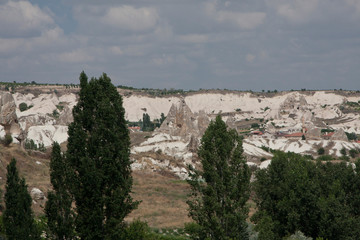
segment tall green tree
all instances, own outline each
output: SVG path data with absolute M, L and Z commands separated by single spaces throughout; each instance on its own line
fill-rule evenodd
M 23 240 L 40 239 L 40 235 L 37 229 L 34 221 L 33 212 L 31 208 L 32 200 L 28 192 L 26 183 L 24 178 L 20 178 L 16 165 L 16 160 L 13 158 L 7 167 L 7 178 L 6 185 L 5 202 L 6 208 L 3 214 L 3 218 L 6 235 L 8 240 Z
M 130 195 L 132 184 L 132 179 L 129 155 L 130 143 L 129 135 L 124 116 L 125 111 L 122 105 L 122 99 L 110 79 L 105 73 L 99 79 L 93 78 L 89 81 L 86 75 L 83 71 L 80 75 L 80 85 L 79 100 L 73 111 L 74 121 L 69 126 L 68 150 L 66 159 L 70 170 L 71 192 L 74 197 L 77 212 L 76 229 L 81 239 L 122 239 L 125 225 L 124 219 L 131 211 L 137 207 L 138 202 L 134 201 Z
M 147 113 L 143 113 L 143 121 L 142 130 L 145 131 L 153 131 L 154 129 L 154 125 L 151 121 L 150 117 Z
M 45 213 L 48 220 L 47 224 L 51 233 L 51 239 L 65 240 L 66 239 L 75 239 L 74 223 L 75 219 L 74 212 L 72 206 L 73 199 L 69 191 L 69 186 L 68 165 L 63 156 L 62 155 L 60 145 L 56 142 L 54 142 L 52 150 L 50 165 L 50 179 L 53 189 L 53 191 L 48 192 L 48 200 L 45 206 Z
M 201 145 L 198 152 L 202 165 L 203 170 L 196 170 L 190 167 L 190 178 L 188 181 L 191 187 L 191 192 L 189 200 L 187 202 L 189 206 L 189 215 L 200 227 L 198 238 L 203 239 L 249 239 L 246 220 L 248 213 L 248 209 L 245 205 L 249 197 L 250 171 L 243 156 L 242 141 L 235 130 L 228 130 L 226 124 L 222 121 L 220 116 L 217 116 L 215 121 L 212 121 L 201 139 Z

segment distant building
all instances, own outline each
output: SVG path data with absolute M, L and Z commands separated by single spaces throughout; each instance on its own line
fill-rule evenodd
M 323 135 L 322 137 L 327 140 L 331 140 L 330 139 L 334 134 L 334 132 L 330 132 L 328 133 Z
M 289 138 L 296 138 L 296 139 L 300 138 L 305 134 L 301 132 L 297 132 L 295 133 L 294 133 L 283 135 L 284 137 Z
M 137 126 L 135 127 L 128 127 L 129 131 L 132 132 L 140 132 L 141 130 L 141 128 Z

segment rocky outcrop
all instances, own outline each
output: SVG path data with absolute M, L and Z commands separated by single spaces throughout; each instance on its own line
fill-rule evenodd
M 338 129 L 340 130 L 335 131 L 333 135 L 331 136 L 330 140 L 335 140 L 348 141 L 348 139 L 346 134 L 344 130 L 342 129 Z
M 192 112 L 183 99 L 177 104 L 172 105 L 168 114 L 166 118 L 158 130 L 160 132 L 166 133 L 175 136 L 179 136 L 185 139 L 190 139 L 191 135 L 197 138 L 201 136 L 205 131 L 210 122 L 209 117 L 204 113 L 206 112 L 201 111 L 197 114 L 192 113 Z
M 308 130 L 305 135 L 306 139 L 311 140 L 320 140 L 321 138 L 321 129 L 319 128 L 314 127 L 309 129 Z
M 73 119 L 72 110 L 70 107 L 66 106 L 67 107 L 64 107 L 63 111 L 61 111 L 60 115 L 57 120 L 57 124 L 60 125 L 69 125 L 72 121 L 73 123 Z
M 0 95 L 0 124 L 4 126 L 5 130 L 7 133 L 11 133 L 11 128 L 13 127 L 13 130 L 18 132 L 17 130 L 18 128 L 16 110 L 16 105 L 13 97 L 11 93 L 7 92 L 1 92 Z M 12 125 L 16 125 L 16 126 L 12 126 Z
M 299 94 L 300 93 L 295 93 L 288 96 L 281 105 L 281 107 L 280 108 L 285 110 L 285 109 L 289 110 L 291 109 L 302 110 L 306 109 L 307 104 L 308 104 L 304 96 Z
M 30 193 L 31 198 L 36 201 L 40 200 L 44 200 L 45 199 L 45 195 L 44 194 L 40 189 L 36 188 L 32 188 L 31 192 Z

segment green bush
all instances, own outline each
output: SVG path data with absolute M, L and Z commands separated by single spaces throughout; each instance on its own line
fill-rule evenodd
M 46 150 L 46 149 L 43 143 L 39 143 L 39 145 L 38 145 L 33 141 L 35 140 L 29 139 L 31 140 L 27 139 L 25 141 L 25 149 L 30 150 L 37 150 L 43 152 L 47 151 Z
M 340 151 L 340 153 L 344 156 L 348 155 L 347 154 L 346 148 L 342 148 Z
M 53 111 L 52 115 L 54 118 L 58 118 L 59 117 L 59 113 L 56 109 L 54 110 Z
M 147 224 L 146 222 L 143 222 L 137 219 L 137 220 L 134 221 L 127 227 L 125 232 L 126 236 L 124 239 L 142 240 L 148 238 L 146 238 L 149 233 L 150 229 Z
M 10 134 L 6 134 L 3 140 L 4 141 L 2 141 L 5 146 L 9 146 L 13 141 L 13 139 L 11 135 Z
M 296 231 L 294 234 L 287 238 L 285 239 L 288 240 L 312 240 L 312 238 L 311 237 L 307 237 L 300 231 Z
M 340 159 L 338 160 L 349 161 L 350 161 L 350 158 L 347 156 L 342 156 L 338 158 Z
M 263 145 L 260 147 L 260 148 L 265 151 L 268 152 L 270 151 L 270 148 Z
M 324 148 L 322 147 L 317 150 L 318 155 L 323 155 L 325 152 Z
M 305 160 L 306 159 L 309 160 L 314 160 L 314 157 L 311 155 L 307 154 L 303 156 Z
M 193 237 L 193 239 L 198 239 L 201 237 L 199 237 L 201 233 L 202 229 L 200 225 L 194 222 L 189 222 L 191 223 L 185 223 L 185 233 L 186 233 Z
M 28 108 L 27 104 L 24 102 L 23 102 L 19 104 L 19 110 L 22 112 L 27 110 Z
M 324 161 L 329 161 L 334 159 L 332 156 L 328 155 L 321 155 L 323 156 L 319 156 L 317 159 L 317 160 Z
M 359 150 L 354 149 L 350 149 L 349 151 L 349 155 L 353 158 L 355 158 L 359 152 L 357 151 Z

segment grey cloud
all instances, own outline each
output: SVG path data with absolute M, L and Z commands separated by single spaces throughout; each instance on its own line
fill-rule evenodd
M 82 0 L 76 1 L 65 0 L 51 3 L 57 7 L 56 11 L 43 2 L 31 4 L 30 9 L 37 9 L 53 20 L 45 21 L 19 34 L 5 37 L 0 32 L 0 68 L 2 81 L 24 81 L 77 83 L 80 71 L 84 70 L 90 76 L 98 76 L 103 72 L 108 73 L 115 85 L 121 84 L 137 87 L 197 89 L 204 88 L 253 89 L 253 90 L 311 88 L 325 89 L 342 88 L 359 88 L 358 81 L 360 70 L 357 65 L 360 60 L 360 27 L 358 23 L 357 2 L 353 0 L 339 1 L 316 0 L 317 6 L 307 0 L 286 0 L 234 1 L 190 0 L 175 1 L 169 0 L 134 0 L 108 1 Z M 65 3 L 69 12 L 63 15 L 73 14 L 68 21 L 59 21 L 58 13 Z M 46 11 L 47 6 L 53 14 Z
M 266 15 L 264 12 L 244 12 L 224 10 L 218 10 L 217 7 L 217 1 L 213 1 L 206 3 L 205 8 L 206 13 L 210 16 L 214 18 L 217 22 L 222 23 L 228 23 L 233 24 L 237 26 L 242 29 L 252 29 L 260 25 L 264 22 Z M 229 2 L 225 2 L 225 6 L 228 5 Z
M 52 17 L 47 13 L 42 10 L 37 6 L 30 3 L 26 1 L 20 1 L 16 2 L 12 1 L 8 1 L 0 5 L 0 37 L 4 37 L 8 38 L 15 37 L 30 37 L 40 35 L 44 28 L 54 24 Z

